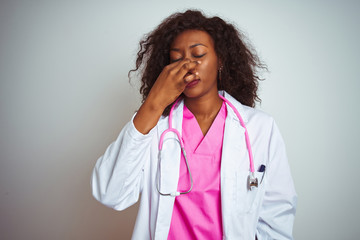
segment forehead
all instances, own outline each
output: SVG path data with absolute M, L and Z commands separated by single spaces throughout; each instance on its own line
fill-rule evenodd
M 214 43 L 212 38 L 207 32 L 199 30 L 186 30 L 178 35 L 174 40 L 171 45 L 172 48 L 187 47 L 188 47 L 194 44 L 202 44 L 208 47 L 213 47 Z

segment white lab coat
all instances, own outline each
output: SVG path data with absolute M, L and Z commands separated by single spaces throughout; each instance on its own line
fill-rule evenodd
M 256 234 L 258 240 L 271 239 L 292 239 L 292 229 L 294 220 L 297 198 L 289 168 L 284 144 L 278 129 L 272 118 L 259 110 L 242 105 L 225 92 L 219 91 L 237 108 L 245 123 L 248 131 L 253 153 L 255 170 L 259 168 L 262 164 L 266 166 L 265 173 L 255 172 L 259 182 L 259 187 L 251 191 L 247 190 L 247 181 L 249 174 L 249 160 L 243 128 L 231 107 L 227 105 L 227 115 L 224 132 L 221 169 L 221 202 L 224 239 L 255 239 Z M 132 238 L 137 240 L 148 239 L 167 239 L 175 197 L 161 196 L 156 189 L 156 179 L 158 159 L 158 146 L 161 133 L 168 128 L 168 117 L 161 117 L 158 123 L 148 134 L 144 135 L 138 132 L 131 121 L 124 127 L 115 142 L 110 145 L 103 156 L 98 159 L 92 175 L 92 189 L 94 197 L 99 201 L 109 207 L 119 210 L 123 210 L 137 202 L 141 193 L 140 205 Z M 180 150 L 178 141 L 173 133 L 168 133 L 165 138 L 162 152 L 161 169 L 159 173 L 161 192 L 167 193 L 176 191 L 179 176 L 180 156 Z M 183 100 L 173 112 L 173 126 L 181 133 L 183 113 Z

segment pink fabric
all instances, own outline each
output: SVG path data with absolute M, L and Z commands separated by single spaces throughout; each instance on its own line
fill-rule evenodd
M 190 168 L 193 178 L 193 188 L 190 193 L 176 197 L 173 211 L 168 240 L 181 239 L 222 239 L 222 226 L 220 188 L 220 171 L 222 147 L 225 119 L 227 114 L 224 102 L 221 108 L 213 123 L 204 138 L 204 136 L 195 117 L 184 104 L 182 136 L 187 154 Z M 187 191 L 190 186 L 190 180 L 184 157 L 182 155 L 180 166 L 180 175 L 178 185 L 178 191 Z

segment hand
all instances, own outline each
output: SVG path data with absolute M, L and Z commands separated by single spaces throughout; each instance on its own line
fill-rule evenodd
M 197 78 L 198 73 L 195 68 L 202 62 L 198 61 L 191 61 L 188 59 L 184 59 L 184 60 L 172 63 L 166 66 L 162 71 L 158 77 L 155 83 L 151 89 L 146 101 L 153 103 L 150 105 L 157 106 L 164 110 L 166 107 L 176 100 L 181 93 L 185 90 L 187 84 Z
M 151 89 L 145 101 L 139 109 L 133 121 L 136 128 L 140 133 L 146 134 L 156 125 L 165 108 L 177 99 L 177 98 L 185 89 L 187 84 L 193 80 L 196 79 L 198 74 L 195 67 L 202 62 L 198 61 L 190 61 L 189 58 L 181 61 L 170 64 L 165 67 L 158 77 L 155 83 Z

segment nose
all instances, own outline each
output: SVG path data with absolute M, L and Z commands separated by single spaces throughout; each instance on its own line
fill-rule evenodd
M 196 60 L 193 56 L 190 49 L 187 49 L 183 51 L 183 58 L 186 60 L 194 61 Z
M 192 57 L 187 56 L 183 58 L 185 59 L 184 60 L 194 61 L 190 58 Z
M 186 76 L 190 75 L 195 74 L 196 70 L 196 66 L 193 68 L 189 69 L 188 73 L 184 76 Z M 187 56 L 187 57 L 184 58 L 184 60 L 187 60 L 192 62 L 196 61 L 196 60 L 192 58 Z

